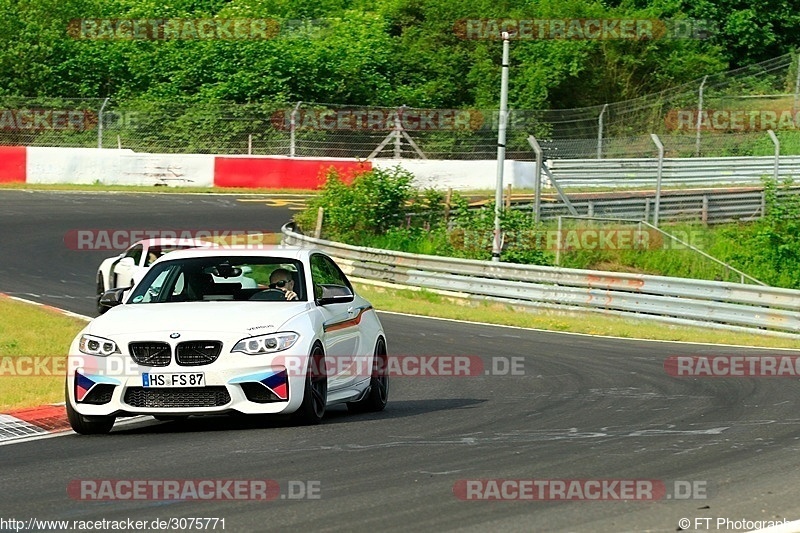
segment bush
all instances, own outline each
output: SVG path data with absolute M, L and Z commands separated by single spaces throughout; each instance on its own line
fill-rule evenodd
M 785 190 L 792 186 L 792 180 L 786 180 L 780 185 L 773 179 L 765 179 L 765 217 L 751 224 L 734 226 L 725 229 L 725 233 L 728 239 L 738 244 L 727 259 L 743 270 L 750 272 L 769 285 L 800 289 L 800 195 L 792 194 L 780 195 L 781 190 Z
M 415 191 L 412 185 L 413 174 L 399 167 L 391 169 L 376 169 L 356 175 L 350 185 L 344 183 L 336 171 L 332 169 L 327 175 L 321 194 L 309 202 L 309 207 L 295 218 L 306 233 L 310 233 L 315 226 L 318 208 L 324 207 L 323 235 L 326 239 L 351 243 L 358 243 L 359 239 L 366 235 L 378 235 L 401 225 L 407 218 L 407 205 L 415 196 Z

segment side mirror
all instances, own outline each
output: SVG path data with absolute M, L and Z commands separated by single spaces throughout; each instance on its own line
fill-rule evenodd
M 348 287 L 340 285 L 328 284 L 319 284 L 315 286 L 315 293 L 319 295 L 316 299 L 316 303 L 321 306 L 337 303 L 346 303 L 354 301 L 354 294 Z
M 102 296 L 100 297 L 99 302 L 101 306 L 109 308 L 117 306 L 123 303 L 125 293 L 130 287 L 121 287 L 119 288 L 115 288 L 104 292 Z

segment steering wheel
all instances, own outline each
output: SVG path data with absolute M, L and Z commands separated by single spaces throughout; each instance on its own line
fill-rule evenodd
M 277 289 L 269 288 L 255 294 L 249 300 L 274 301 L 283 301 L 286 299 L 284 291 Z

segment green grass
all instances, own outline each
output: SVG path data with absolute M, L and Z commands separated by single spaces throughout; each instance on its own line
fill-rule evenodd
M 536 231 L 526 230 L 506 233 L 506 248 L 501 257 L 502 261 L 569 268 L 644 274 L 673 277 L 740 283 L 742 278 L 740 274 L 684 245 L 645 227 L 641 227 L 649 243 L 647 247 L 637 249 L 630 245 L 616 249 L 606 246 L 602 249 L 582 249 L 579 241 L 574 238 L 584 229 L 633 230 L 624 234 L 631 238 L 638 224 L 619 221 L 576 221 L 565 218 L 562 230 L 564 235 L 563 248 L 557 261 L 555 246 L 557 231 L 557 225 L 549 220 Z M 763 231 L 763 223 L 748 223 L 705 226 L 699 223 L 662 224 L 661 229 L 735 269 L 774 287 L 799 288 L 800 276 L 791 255 L 776 263 L 773 252 L 759 236 Z M 418 228 L 389 229 L 380 235 L 360 234 L 357 242 L 349 243 L 367 247 L 420 254 L 489 260 L 491 249 L 491 230 L 456 230 L 445 233 L 443 227 L 431 232 Z M 597 246 L 597 236 L 589 246 Z M 577 243 L 575 248 L 569 249 L 570 242 Z
M 4 316 L 0 324 L 0 369 L 4 369 L 0 376 L 0 413 L 15 409 L 64 401 L 64 374 L 56 376 L 44 375 L 31 376 L 25 375 L 8 376 L 11 368 L 16 369 L 13 373 L 28 372 L 29 362 L 24 367 L 11 358 L 25 357 L 27 361 L 35 361 L 44 362 L 44 370 L 38 370 L 32 373 L 42 374 L 62 368 L 56 360 L 65 360 L 72 339 L 86 325 L 85 321 L 62 314 L 46 307 L 36 306 L 0 296 L 0 315 Z
M 562 252 L 560 266 L 572 268 L 615 271 L 623 271 L 665 276 L 721 281 L 740 282 L 740 276 L 716 262 L 685 246 L 653 231 L 648 232 L 650 247 L 641 250 L 627 249 L 591 251 L 581 250 Z M 740 230 L 744 231 L 742 227 L 732 224 L 707 227 L 700 224 L 681 223 L 660 226 L 662 230 L 673 235 L 721 261 L 726 262 L 752 276 L 758 278 L 763 271 L 748 271 L 745 265 L 738 264 L 737 259 L 743 256 Z M 595 228 L 636 228 L 635 224 L 624 224 L 620 222 L 611 222 L 604 225 L 595 222 Z M 586 227 L 582 225 L 572 225 L 568 227 Z

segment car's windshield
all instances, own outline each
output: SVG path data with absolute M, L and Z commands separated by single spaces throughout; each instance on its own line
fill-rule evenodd
M 169 260 L 154 265 L 135 288 L 128 301 L 133 304 L 202 301 L 306 301 L 306 293 L 302 265 L 299 261 L 280 257 L 238 256 L 215 256 Z

